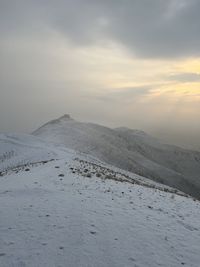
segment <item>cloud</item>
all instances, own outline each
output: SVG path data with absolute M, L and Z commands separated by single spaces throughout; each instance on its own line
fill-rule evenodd
M 148 129 L 165 128 L 169 133 L 171 123 L 179 134 L 188 132 L 188 144 L 192 136 L 189 131 L 197 133 L 196 143 L 199 144 L 200 127 L 197 123 L 199 115 L 199 86 L 196 82 L 200 82 L 199 75 L 194 72 L 199 70 L 198 57 L 195 62 L 185 61 L 185 58 L 200 56 L 200 18 L 199 14 L 200 6 L 200 0 L 58 0 L 0 0 L 0 120 L 1 130 L 12 131 L 19 130 L 31 131 L 46 121 L 66 113 L 71 113 L 75 118 L 115 126 L 125 125 L 134 128 Z M 184 60 L 176 59 L 183 56 Z M 178 70 L 188 71 L 177 73 Z M 179 127 L 180 121 L 183 126 Z
M 198 73 L 190 73 L 180 72 L 182 73 L 178 73 L 170 75 L 167 77 L 166 78 L 171 81 L 174 81 L 184 83 L 199 82 L 200 82 L 200 74 Z
M 144 86 L 128 87 L 124 88 L 112 89 L 107 90 L 107 92 L 104 92 L 100 94 L 99 93 L 90 95 L 91 96 L 86 96 L 87 99 L 88 97 L 104 103 L 105 104 L 109 103 L 116 104 L 122 104 L 126 103 L 127 104 L 131 104 L 150 95 L 151 95 L 152 87 L 153 89 L 154 85 L 150 85 L 148 86 Z
M 109 0 L 60 0 L 59 2 L 55 0 L 28 0 L 10 1 L 2 0 L 0 3 L 0 29 L 1 33 L 8 34 L 8 32 L 16 33 L 18 31 L 24 32 L 39 31 L 43 28 L 50 29 L 60 32 L 77 45 L 89 45 L 107 40 L 111 40 L 119 43 L 123 45 L 133 53 L 141 57 L 170 58 L 176 57 L 199 56 L 200 36 L 199 34 L 200 20 L 199 12 L 200 8 L 200 0 L 170 0 L 166 1 L 156 0 L 152 1 L 146 0 L 127 0 L 123 1 Z

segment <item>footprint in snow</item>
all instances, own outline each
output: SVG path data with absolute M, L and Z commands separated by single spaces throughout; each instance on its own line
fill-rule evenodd
M 15 243 L 11 241 L 12 242 L 8 242 L 7 245 L 10 246 L 15 244 Z
M 135 261 L 135 259 L 131 257 L 128 259 L 133 262 Z
M 96 235 L 98 233 L 95 231 L 91 231 L 89 232 L 93 235 Z

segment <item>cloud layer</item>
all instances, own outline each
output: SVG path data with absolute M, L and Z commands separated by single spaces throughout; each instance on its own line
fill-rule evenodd
M 57 31 L 63 34 L 77 45 L 88 45 L 105 41 L 112 40 L 121 44 L 135 54 L 141 57 L 165 58 L 195 56 L 199 55 L 200 37 L 199 33 L 200 19 L 199 13 L 200 7 L 200 0 L 155 0 L 151 1 L 147 0 L 83 0 L 62 0 L 58 1 L 54 0 L 28 0 L 10 1 L 2 0 L 0 3 L 0 29 L 4 34 L 10 32 L 14 33 L 19 32 L 41 31 L 43 29 L 49 29 Z
M 160 136 L 164 133 L 169 136 L 168 140 L 178 142 L 185 133 L 182 143 L 196 146 L 200 145 L 200 125 L 198 124 L 200 111 L 200 96 L 199 92 L 200 84 L 200 37 L 199 33 L 200 23 L 200 0 L 48 0 L 0 0 L 0 131 L 29 131 L 33 130 L 46 121 L 70 112 L 76 119 L 92 121 L 114 127 L 123 125 L 133 128 L 140 128 L 154 133 Z

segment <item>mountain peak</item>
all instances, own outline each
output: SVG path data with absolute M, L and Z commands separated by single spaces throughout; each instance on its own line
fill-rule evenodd
M 134 130 L 125 128 L 113 129 L 90 123 L 83 123 L 72 119 L 69 115 L 66 114 L 61 117 L 47 123 L 34 132 L 33 134 L 48 141 L 65 146 L 65 147 L 79 151 L 90 155 L 122 169 L 135 172 L 138 174 L 173 187 L 190 194 L 200 199 L 200 183 L 199 179 L 200 165 L 200 153 L 196 153 L 192 151 L 186 151 L 180 148 L 175 147 L 162 144 L 163 143 L 140 130 Z
M 65 114 L 58 119 L 60 120 L 65 120 L 72 119 L 70 115 L 69 114 Z

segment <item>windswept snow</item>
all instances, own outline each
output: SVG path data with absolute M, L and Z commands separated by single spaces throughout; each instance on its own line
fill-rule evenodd
M 155 181 L 177 188 L 200 199 L 200 179 L 199 175 L 200 171 L 200 153 L 198 152 L 187 150 L 174 146 L 163 144 L 158 140 L 141 131 L 122 128 L 113 129 L 90 123 L 83 123 L 73 120 L 68 114 L 58 119 L 49 122 L 34 132 L 33 134 L 42 138 L 58 144 L 62 144 L 63 146 L 93 155 L 103 161 L 125 170 L 131 171 L 140 175 L 150 178 Z
M 45 160 L 49 160 L 53 158 L 55 158 L 55 152 L 49 148 L 48 147 L 43 141 L 36 137 L 30 135 L 20 134 L 0 134 L 0 172 L 4 172 L 8 170 L 9 169 L 14 168 L 21 165 L 25 165 L 29 163 L 39 162 Z
M 1 155 L 15 150 L 15 154 L 26 160 L 24 166 L 17 166 L 16 156 L 5 157 L 4 162 L 0 163 L 0 167 L 7 166 L 7 171 L 2 173 L 0 181 L 0 267 L 33 267 L 37 266 L 48 267 L 110 267 L 133 266 L 142 267 L 151 266 L 175 267 L 180 266 L 199 267 L 200 257 L 200 229 L 199 225 L 200 217 L 200 203 L 191 198 L 175 194 L 173 189 L 158 184 L 140 176 L 115 168 L 87 155 L 49 144 L 31 136 L 3 135 L 1 139 Z M 13 158 L 15 164 L 11 163 Z

